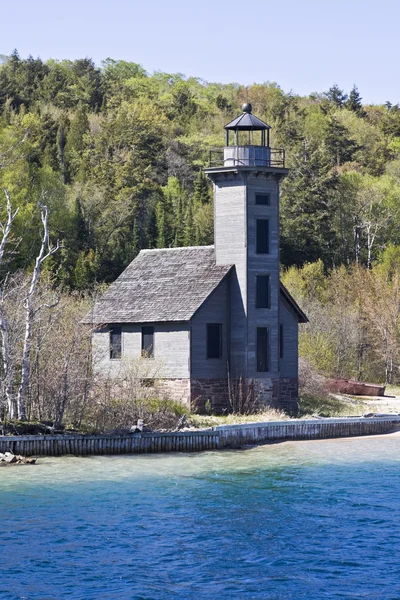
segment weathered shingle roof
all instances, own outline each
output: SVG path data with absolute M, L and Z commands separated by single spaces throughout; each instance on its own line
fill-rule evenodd
M 87 323 L 134 323 L 180 321 L 188 321 L 229 272 L 232 265 L 215 266 L 214 246 L 143 250 L 139 254 L 96 303 L 93 310 L 83 320 Z

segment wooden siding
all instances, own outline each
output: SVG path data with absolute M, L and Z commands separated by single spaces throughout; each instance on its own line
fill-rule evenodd
M 257 177 L 253 174 L 249 176 L 247 186 L 247 205 L 248 271 L 247 291 L 248 339 L 248 366 L 247 377 L 264 378 L 277 377 L 279 369 L 279 298 L 280 294 L 279 271 L 279 182 L 274 176 L 270 177 L 261 176 Z M 257 373 L 256 356 L 256 333 L 258 327 L 269 327 L 269 372 Z M 270 275 L 270 308 L 262 309 L 256 309 L 256 275 L 265 274 Z M 269 219 L 269 254 L 256 254 L 256 219 Z M 257 205 L 255 200 L 258 193 L 269 194 L 270 198 L 270 205 Z
M 191 323 L 191 335 L 192 377 L 196 379 L 201 378 L 213 379 L 226 377 L 227 371 L 229 339 L 228 300 L 229 282 L 224 280 L 194 316 Z M 207 323 L 220 323 L 222 326 L 222 357 L 219 359 L 207 359 L 207 334 L 206 336 Z
M 284 350 L 284 355 L 282 359 L 280 359 L 280 376 L 286 378 L 296 378 L 298 375 L 298 320 L 297 316 L 285 300 L 281 296 L 280 307 L 280 323 L 283 324 Z
M 247 358 L 246 348 L 247 344 L 247 321 L 246 317 L 247 297 L 247 244 L 246 221 L 246 182 L 239 176 L 229 175 L 216 179 L 214 187 L 214 222 L 215 256 L 217 265 L 234 264 L 235 270 L 230 281 L 231 315 L 231 367 L 235 373 L 245 375 Z
M 275 177 L 274 173 L 260 174 L 251 169 L 241 174 L 213 174 L 215 198 L 215 247 L 217 264 L 235 264 L 236 274 L 232 274 L 230 283 L 231 311 L 231 371 L 233 375 L 249 378 L 267 378 L 279 376 L 279 298 L 280 294 L 279 271 L 279 177 Z M 257 373 L 256 362 L 256 335 L 257 327 L 268 327 L 270 342 L 270 371 L 263 373 Z M 270 274 L 270 290 L 271 306 L 267 309 L 256 309 L 256 276 L 262 274 Z M 256 219 L 269 219 L 269 254 L 256 254 Z M 255 198 L 258 193 L 269 194 L 270 200 L 269 205 L 256 205 Z
M 167 378 L 189 378 L 190 338 L 189 323 L 154 323 L 154 359 L 147 359 L 153 361 L 155 373 L 160 377 Z M 141 355 L 141 324 L 122 324 L 122 360 L 110 360 L 109 355 L 109 326 L 97 331 L 93 334 L 93 363 L 95 371 L 111 377 L 118 377 L 122 376 L 124 368 L 129 359 L 139 359 Z

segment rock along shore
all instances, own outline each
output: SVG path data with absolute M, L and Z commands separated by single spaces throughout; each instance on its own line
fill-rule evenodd
M 11 452 L 6 452 L 4 453 L 0 453 L 0 466 L 16 465 L 25 464 L 35 464 L 37 459 L 30 457 L 25 457 L 20 455 L 16 455 Z

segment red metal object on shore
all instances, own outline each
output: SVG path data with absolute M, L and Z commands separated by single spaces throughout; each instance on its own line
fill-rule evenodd
M 385 392 L 385 386 L 383 386 L 361 382 L 355 380 L 339 379 L 328 379 L 326 383 L 327 386 L 330 391 L 335 392 L 353 395 L 372 396 L 384 396 Z

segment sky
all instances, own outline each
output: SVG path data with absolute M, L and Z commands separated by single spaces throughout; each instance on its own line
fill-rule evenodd
M 62 59 L 92 58 L 98 66 L 107 57 L 140 63 L 148 72 L 161 71 L 198 77 L 210 82 L 250 84 L 274 81 L 284 89 L 302 95 L 325 91 L 335 83 L 347 92 L 356 84 L 365 103 L 400 102 L 400 49 L 399 38 L 400 0 L 269 0 L 204 0 L 197 2 L 190 0 L 20 0 L 0 0 L 0 54 L 10 54 L 15 47 L 21 56 Z

